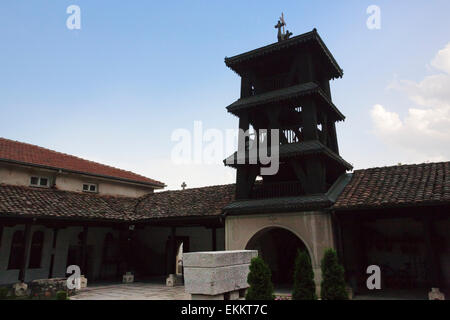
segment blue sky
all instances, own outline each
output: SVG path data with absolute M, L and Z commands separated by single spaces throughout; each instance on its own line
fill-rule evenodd
M 285 14 L 288 29 L 296 35 L 316 28 L 344 71 L 344 77 L 332 82 L 333 101 L 348 118 L 337 126 L 341 155 L 354 165 L 355 169 L 404 163 L 449 160 L 450 133 L 449 88 L 450 44 L 450 2 L 446 0 L 420 1 L 381 1 L 376 0 L 320 1 L 114 1 L 71 0 L 33 1 L 1 0 L 0 5 L 0 136 L 38 145 L 140 173 L 167 183 L 170 189 L 177 189 L 184 180 L 190 187 L 234 182 L 234 171 L 220 165 L 176 165 L 171 162 L 172 132 L 179 127 L 192 130 L 194 121 L 201 120 L 205 128 L 229 129 L 238 127 L 237 119 L 226 112 L 225 107 L 239 97 L 239 77 L 225 66 L 223 59 L 276 41 L 275 24 L 281 12 Z M 66 26 L 66 8 L 73 3 L 81 8 L 81 30 L 69 30 Z M 381 30 L 370 30 L 366 27 L 367 7 L 373 4 L 381 8 Z

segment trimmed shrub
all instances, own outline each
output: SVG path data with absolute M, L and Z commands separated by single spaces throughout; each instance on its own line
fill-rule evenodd
M 317 300 L 316 289 L 314 279 L 314 274 L 310 258 L 307 252 L 298 250 L 297 256 L 295 261 L 294 278 L 294 287 L 292 296 L 292 300 Z
M 0 300 L 4 300 L 8 298 L 7 297 L 9 290 L 7 287 L 0 287 Z
M 321 298 L 324 300 L 348 300 L 348 295 L 346 290 L 346 286 L 344 274 L 344 269 L 339 263 L 337 255 L 335 250 L 331 249 L 327 249 L 321 262 L 322 277 L 321 288 Z
M 272 282 L 271 281 L 271 271 L 267 264 L 260 257 L 256 257 L 251 260 L 250 271 L 247 278 L 247 281 L 250 286 L 247 291 L 246 300 L 274 300 L 273 291 L 274 291 Z
M 56 300 L 66 300 L 68 299 L 67 292 L 65 291 L 57 291 L 56 296 Z

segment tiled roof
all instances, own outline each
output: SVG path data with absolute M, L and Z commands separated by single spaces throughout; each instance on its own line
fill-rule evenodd
M 6 185 L 2 184 L 0 187 L 0 216 L 44 217 L 55 218 L 98 219 L 105 220 L 126 220 L 128 216 L 132 213 L 136 203 L 136 199 L 101 196 L 93 194 L 72 192 L 50 189 Z
M 357 170 L 353 173 L 353 177 L 347 186 L 346 186 L 334 205 L 333 209 L 341 210 L 352 209 L 360 209 L 383 208 L 405 206 L 427 205 L 440 204 L 450 204 L 450 162 L 442 162 L 438 163 L 427 163 L 415 165 L 404 165 Z
M 87 220 L 110 220 L 131 221 L 178 217 L 191 217 L 214 216 L 221 215 L 223 207 L 234 199 L 235 185 L 223 185 L 189 189 L 177 191 L 168 191 L 153 193 L 137 198 L 102 196 L 97 194 L 63 191 L 55 189 L 38 188 L 0 184 L 0 216 L 39 217 Z
M 51 150 L 34 145 L 2 138 L 0 138 L 0 160 L 3 160 L 52 168 L 65 170 L 78 173 L 83 173 L 110 178 L 124 180 L 153 185 L 156 187 L 164 187 L 164 183 L 127 171 L 90 161 L 73 156 Z
M 272 199 L 235 201 L 235 184 L 172 191 L 157 192 L 138 198 L 112 197 L 95 194 L 71 192 L 52 189 L 25 187 L 0 184 L 0 216 L 49 217 L 79 219 L 98 219 L 128 221 L 139 221 L 166 218 L 201 217 L 211 217 L 221 215 L 223 208 L 227 212 L 265 210 L 282 205 L 287 210 L 306 210 L 331 206 L 335 197 L 328 194 Z M 350 181 L 345 187 L 332 208 L 336 210 L 389 208 L 390 207 L 426 205 L 450 205 L 450 162 L 413 165 L 408 165 L 360 170 L 355 171 Z
M 208 216 L 220 215 L 222 212 L 222 208 L 234 200 L 235 194 L 235 184 L 221 185 L 175 191 L 170 191 L 158 192 L 145 196 L 139 203 L 136 208 L 135 219 L 151 219 L 156 218 L 179 217 Z

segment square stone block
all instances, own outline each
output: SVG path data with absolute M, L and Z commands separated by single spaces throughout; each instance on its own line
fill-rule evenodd
M 23 296 L 27 295 L 28 287 L 28 285 L 27 284 L 23 282 L 20 282 L 13 285 L 14 293 L 17 296 Z
M 86 288 L 87 286 L 87 282 L 88 282 L 87 278 L 83 275 L 81 275 L 80 280 L 80 285 L 81 289 Z
M 445 300 L 445 295 L 441 292 L 440 292 L 439 288 L 432 288 L 432 289 L 428 294 L 429 300 Z
M 180 286 L 183 285 L 183 276 L 181 275 L 170 274 L 166 279 L 166 286 L 172 287 L 176 286 Z
M 129 272 L 128 272 L 124 275 L 123 276 L 123 283 L 133 283 L 134 281 L 134 275 Z
M 229 266 L 243 264 L 250 264 L 251 259 L 257 256 L 258 254 L 257 250 L 236 250 L 232 251 L 219 251 L 203 252 L 183 253 L 183 267 L 200 267 L 209 268 Z
M 201 252 L 184 254 L 183 260 L 184 270 L 185 292 L 196 295 L 208 295 L 215 296 L 248 288 L 247 278 L 249 271 L 250 262 L 252 258 L 257 256 L 257 250 L 241 250 L 237 251 Z

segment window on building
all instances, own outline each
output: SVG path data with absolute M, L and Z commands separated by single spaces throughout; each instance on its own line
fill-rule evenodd
M 96 193 L 98 188 L 97 184 L 93 184 L 85 183 L 87 184 L 83 184 L 83 191 L 86 192 L 91 192 Z
M 30 179 L 30 184 L 31 186 L 42 187 L 49 187 L 49 180 L 47 177 L 43 177 L 33 176 Z
M 23 231 L 17 230 L 19 231 L 15 231 L 12 238 L 10 254 L 8 266 L 8 269 L 20 269 L 21 267 L 24 254 L 25 246 L 25 242 L 24 235 Z
M 42 251 L 44 239 L 44 233 L 41 231 L 35 231 L 33 235 L 31 244 L 30 253 L 29 268 L 40 268 L 41 266 L 42 255 Z

